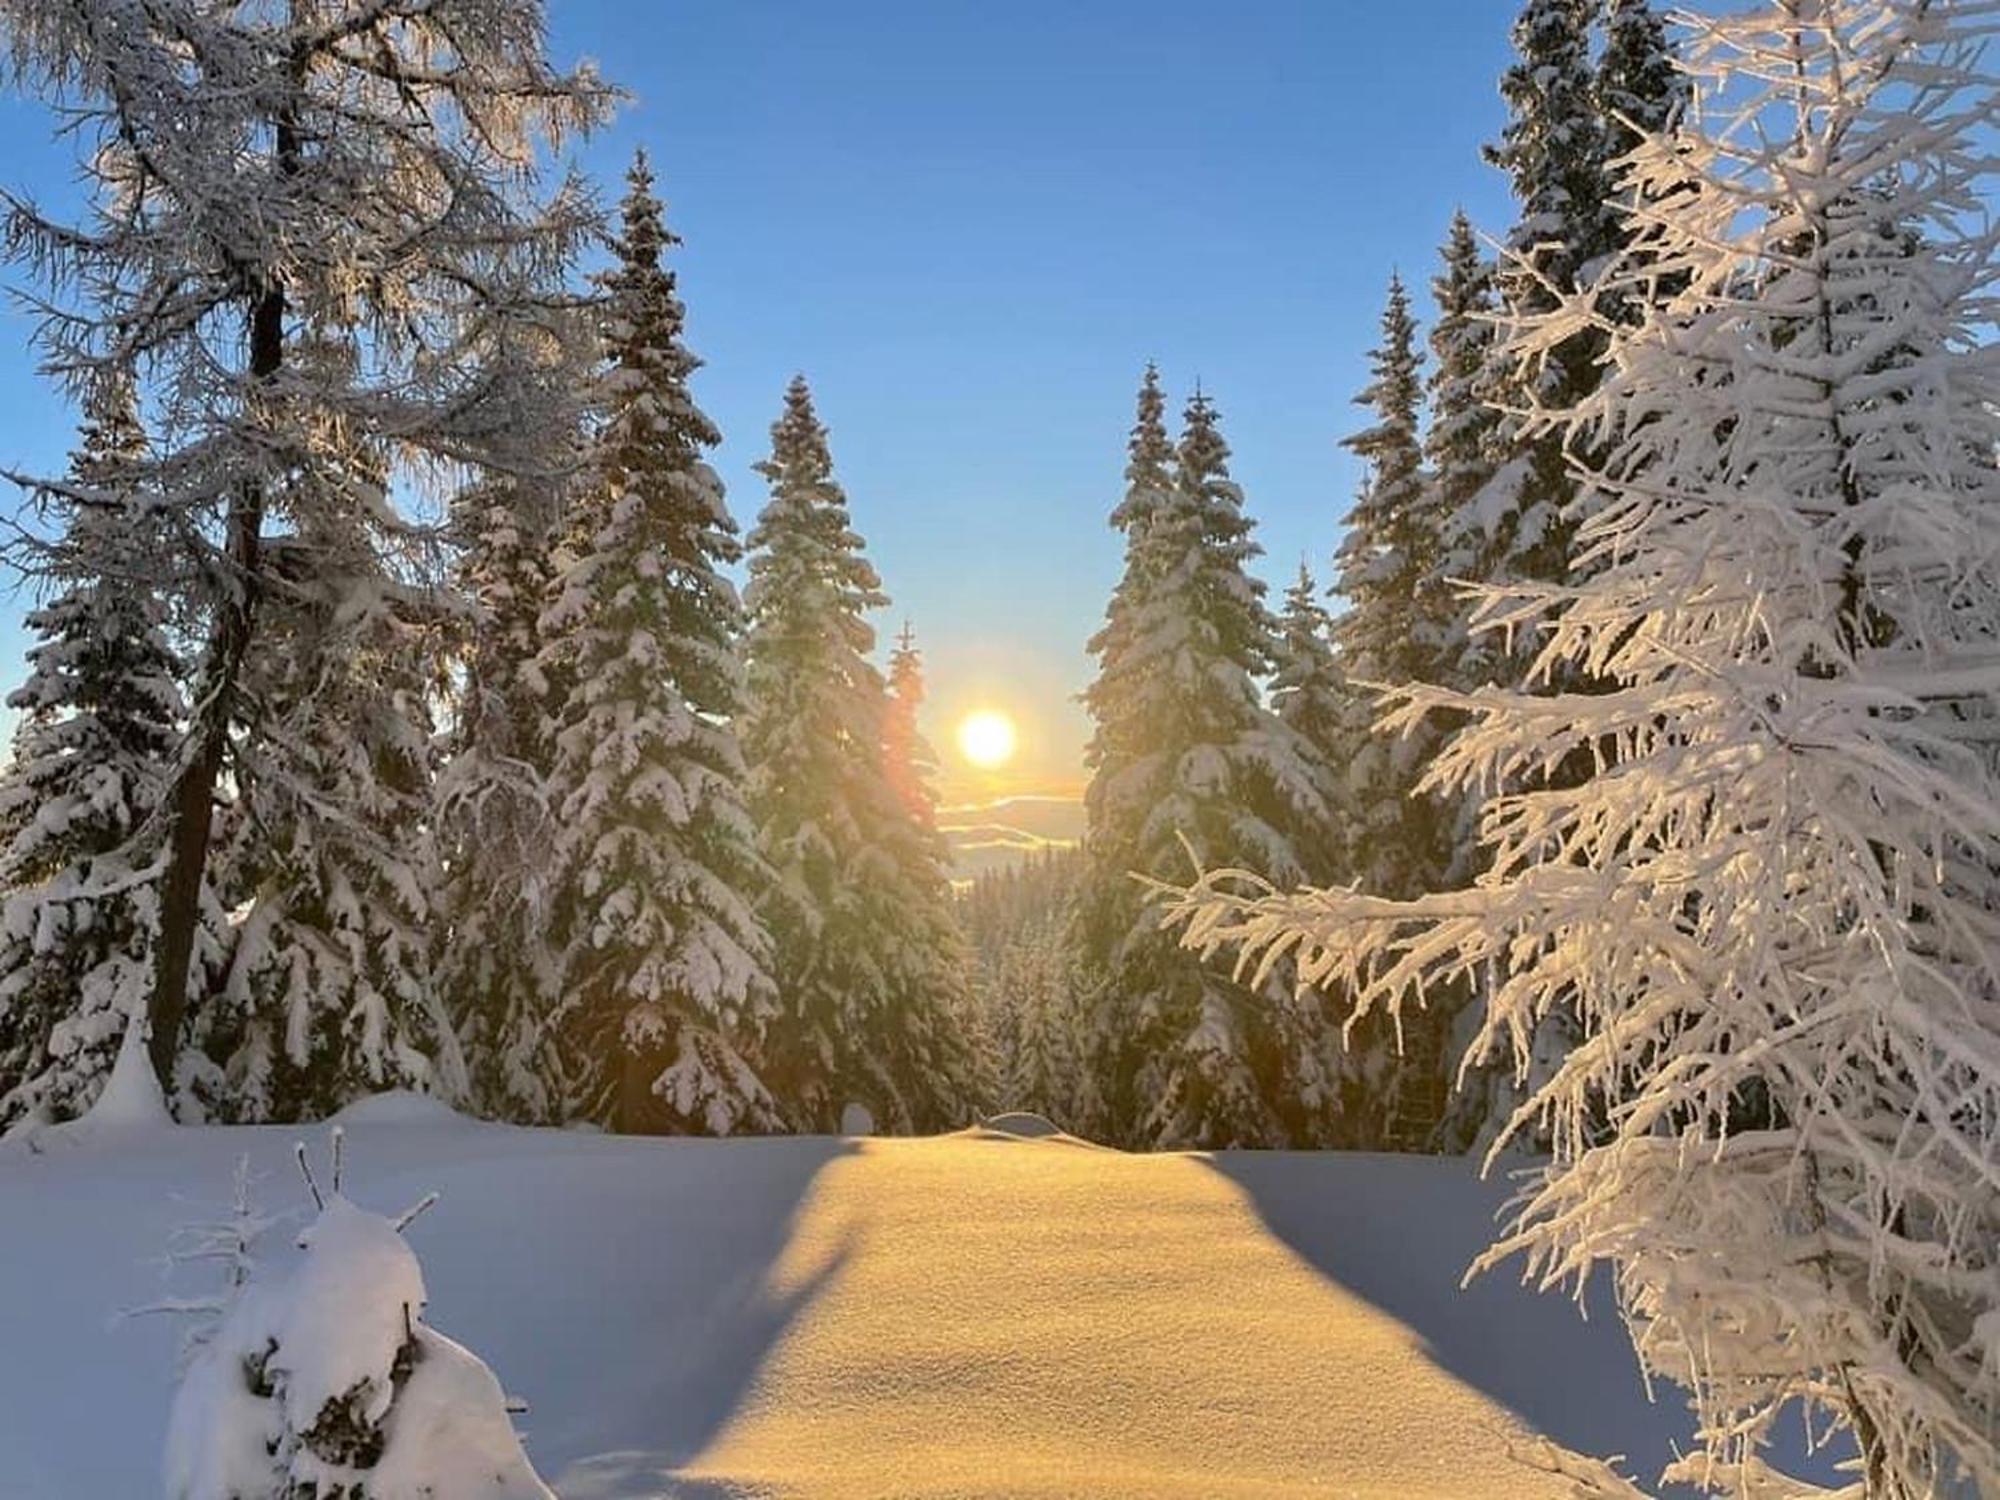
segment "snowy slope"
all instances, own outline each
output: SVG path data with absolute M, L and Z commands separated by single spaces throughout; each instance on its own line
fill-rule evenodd
M 1282 1497 L 1563 1496 L 1565 1487 L 1509 1450 L 1532 1427 L 1581 1452 L 1630 1454 L 1650 1478 L 1680 1425 L 1677 1410 L 1647 1405 L 1618 1325 L 1494 1280 L 1454 1289 L 1502 1194 L 1455 1161 L 1324 1155 L 1127 1156 L 1064 1139 L 986 1130 L 930 1140 L 649 1140 L 518 1130 L 378 1105 L 358 1111 L 348 1132 L 349 1192 L 366 1207 L 398 1208 L 435 1186 L 444 1200 L 410 1230 L 432 1295 L 431 1323 L 481 1354 L 532 1410 L 522 1421 L 534 1461 L 569 1500 L 638 1496 L 977 1496 Z M 0 1154 L 0 1486 L 8 1500 L 115 1500 L 154 1493 L 176 1332 L 163 1319 L 109 1325 L 108 1313 L 158 1297 L 166 1232 L 225 1196 L 235 1156 L 250 1153 L 267 1207 L 297 1200 L 290 1129 L 132 1129 Z

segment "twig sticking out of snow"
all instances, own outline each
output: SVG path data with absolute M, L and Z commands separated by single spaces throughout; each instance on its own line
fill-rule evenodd
M 323 1212 L 326 1207 L 326 1200 L 320 1191 L 309 1163 L 306 1146 L 303 1140 L 295 1143 L 294 1151 L 296 1160 L 307 1187 L 317 1209 Z
M 399 1234 L 405 1231 L 412 1222 L 437 1203 L 441 1195 L 436 1191 L 431 1191 L 405 1211 L 393 1221 L 396 1229 Z

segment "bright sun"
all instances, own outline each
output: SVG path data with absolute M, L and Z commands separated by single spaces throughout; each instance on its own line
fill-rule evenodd
M 996 768 L 1005 764 L 1013 755 L 1018 741 L 1013 720 L 1001 711 L 981 710 L 968 715 L 961 723 L 957 733 L 958 747 L 969 762 L 983 768 Z

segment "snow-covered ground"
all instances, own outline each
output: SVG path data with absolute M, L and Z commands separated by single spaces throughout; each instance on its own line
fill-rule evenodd
M 349 1115 L 347 1192 L 363 1206 L 395 1211 L 435 1187 L 443 1200 L 409 1230 L 431 1292 L 430 1322 L 479 1353 L 532 1409 L 521 1421 L 532 1458 L 566 1500 L 640 1496 L 963 1497 L 1555 1497 L 1571 1491 L 1524 1456 L 1531 1431 L 1588 1454 L 1623 1454 L 1650 1480 L 1685 1424 L 1677 1401 L 1649 1405 L 1619 1325 L 1493 1277 L 1456 1289 L 1504 1193 L 1455 1160 L 1305 1154 L 1125 1155 L 1020 1126 L 921 1140 L 673 1140 L 618 1138 L 472 1124 L 415 1101 L 372 1101 Z M 266 1208 L 305 1198 L 288 1153 L 301 1130 L 127 1128 L 0 1153 L 0 1488 L 10 1500 L 112 1500 L 153 1495 L 173 1376 L 172 1320 L 111 1318 L 162 1293 L 160 1257 L 170 1229 L 227 1199 L 235 1158 L 249 1153 Z

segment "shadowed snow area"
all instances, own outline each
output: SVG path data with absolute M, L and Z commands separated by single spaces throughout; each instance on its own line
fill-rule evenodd
M 1133 1500 L 1328 1497 L 1564 1497 L 1567 1486 L 1521 1456 L 1536 1429 L 1583 1453 L 1628 1453 L 1649 1480 L 1685 1426 L 1677 1405 L 1648 1406 L 1619 1326 L 1494 1279 L 1460 1295 L 1455 1282 L 1503 1193 L 1457 1161 L 1326 1155 L 1135 1156 L 1084 1148 L 1027 1115 L 939 1139 L 642 1140 L 469 1124 L 411 1129 L 412 1108 L 350 1113 L 347 1191 L 365 1207 L 395 1209 L 434 1187 L 444 1199 L 411 1229 L 439 1330 L 472 1348 L 531 1409 L 521 1420 L 529 1454 L 566 1500 L 624 1497 L 1129 1497 Z M 21 1500 L 154 1494 L 176 1331 L 162 1319 L 107 1326 L 107 1314 L 160 1296 L 158 1257 L 169 1230 L 226 1197 L 234 1158 L 250 1153 L 264 1207 L 291 1207 L 304 1195 L 287 1157 L 299 1129 L 126 1131 L 0 1154 L 0 1490 Z

